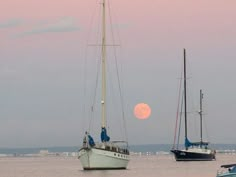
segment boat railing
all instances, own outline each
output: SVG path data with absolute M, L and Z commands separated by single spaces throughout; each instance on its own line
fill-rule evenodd
M 120 153 L 129 155 L 129 151 L 127 147 L 121 147 L 115 144 L 120 143 L 124 143 L 124 141 L 110 141 L 112 142 L 104 143 L 95 143 L 95 148 L 102 149 L 104 149 L 108 151 Z
M 126 141 L 111 141 L 111 143 L 116 144 L 123 144 L 127 146 L 128 148 L 128 142 Z

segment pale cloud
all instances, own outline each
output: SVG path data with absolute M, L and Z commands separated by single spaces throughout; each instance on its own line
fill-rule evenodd
M 50 33 L 67 32 L 78 31 L 79 29 L 79 28 L 76 24 L 75 19 L 72 17 L 64 17 L 59 19 L 54 22 L 41 24 L 41 25 L 28 31 L 26 31 L 17 35 L 16 37 L 21 37 L 31 35 L 39 34 Z
M 3 22 L 0 22 L 0 29 L 3 28 L 8 28 L 20 26 L 22 24 L 22 20 L 20 19 L 10 19 Z

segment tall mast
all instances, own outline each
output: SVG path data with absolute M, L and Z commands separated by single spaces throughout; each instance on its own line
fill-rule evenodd
M 102 108 L 102 127 L 106 128 L 106 15 L 105 0 L 103 0 L 102 5 L 103 12 L 102 13 L 102 102 L 101 100 Z
M 186 80 L 186 53 L 184 48 L 184 102 L 185 108 L 184 112 L 185 114 L 185 141 L 187 138 L 187 99 L 186 96 L 187 98 L 186 94 L 187 96 L 186 82 L 187 78 Z
M 200 118 L 200 142 L 202 143 L 203 142 L 202 135 L 202 104 L 203 94 L 201 89 L 200 92 L 200 112 L 199 110 Z

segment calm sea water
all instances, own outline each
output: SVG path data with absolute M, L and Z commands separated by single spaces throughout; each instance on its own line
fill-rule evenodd
M 83 171 L 79 160 L 75 157 L 0 157 L 0 176 L 3 177 L 204 177 L 215 177 L 220 165 L 225 164 L 232 163 L 236 163 L 236 154 L 217 154 L 217 160 L 208 162 L 176 162 L 173 156 L 169 154 L 170 155 L 157 154 L 159 155 L 132 155 L 129 165 L 127 170 L 113 170 L 91 171 Z

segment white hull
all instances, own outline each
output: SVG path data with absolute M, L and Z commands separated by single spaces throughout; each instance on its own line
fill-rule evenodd
M 185 150 L 185 149 L 181 151 L 186 152 L 193 153 L 204 154 L 210 154 L 214 153 L 213 150 L 209 149 L 202 148 L 198 147 L 192 147 L 194 148 L 190 148 L 187 150 Z
M 87 170 L 106 169 L 126 169 L 129 161 L 129 155 L 121 153 L 120 153 L 98 148 L 83 148 L 79 150 L 79 154 L 78 158 L 79 158 L 83 167 L 83 169 Z

